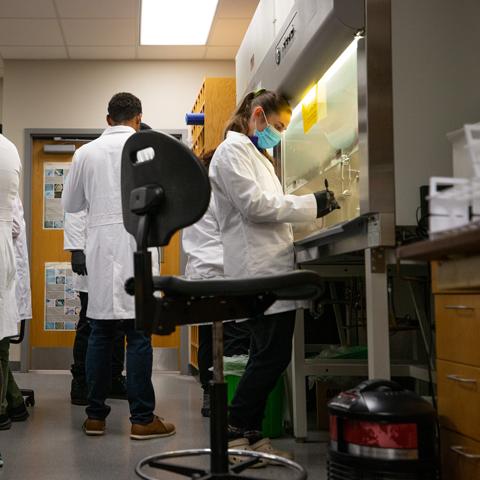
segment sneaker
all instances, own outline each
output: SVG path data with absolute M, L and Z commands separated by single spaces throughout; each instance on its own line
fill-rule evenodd
M 87 436 L 99 436 L 104 435 L 106 423 L 105 420 L 99 420 L 95 419 L 87 418 L 84 423 L 82 428 L 84 432 Z
M 87 387 L 86 383 L 84 379 L 73 378 L 71 384 L 71 393 L 70 391 L 71 403 L 72 405 L 83 406 L 88 406 L 87 391 Z
M 201 413 L 203 417 L 210 417 L 210 394 L 206 392 L 204 392 L 203 395 L 203 404 L 201 409 Z
M 154 417 L 151 423 L 145 424 L 132 424 L 130 438 L 137 440 L 145 440 L 170 436 L 175 434 L 176 432 L 175 426 L 173 424 L 167 423 L 157 416 Z
M 0 415 L 0 430 L 7 430 L 11 428 L 12 421 L 11 420 L 9 416 L 5 414 L 1 414 L 3 415 Z
M 293 453 L 276 449 L 273 447 L 269 438 L 264 438 L 254 443 L 249 445 L 251 450 L 261 453 L 265 453 L 275 455 L 289 460 L 293 460 Z M 272 461 L 268 464 L 274 465 L 281 466 L 282 464 L 278 462 Z
M 112 379 L 112 387 L 108 398 L 114 399 L 127 400 L 127 394 L 126 379 L 122 374 Z
M 18 406 L 13 408 L 9 408 L 7 409 L 7 413 L 10 418 L 13 422 L 20 422 L 24 421 L 29 417 L 29 413 L 26 407 L 24 402 Z
M 228 441 L 228 449 L 232 450 L 251 451 L 252 449 L 247 438 L 243 437 Z M 229 455 L 229 463 L 232 465 L 236 465 L 247 461 L 253 457 L 240 456 L 232 454 L 233 455 Z M 266 461 L 260 460 L 249 468 L 261 468 L 267 465 Z

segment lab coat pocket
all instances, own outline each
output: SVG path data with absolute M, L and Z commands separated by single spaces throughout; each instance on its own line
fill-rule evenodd
M 2 272 L 0 275 L 0 290 L 8 290 L 12 288 L 15 282 L 16 273 L 15 260 L 15 255 L 13 247 L 13 242 L 8 240 L 2 243 L 0 251 L 0 263 L 2 266 Z
M 134 304 L 133 297 L 127 294 L 125 290 L 125 281 L 131 276 L 131 272 L 122 264 L 116 261 L 113 261 L 113 306 L 115 317 L 117 315 L 121 318 L 134 318 Z

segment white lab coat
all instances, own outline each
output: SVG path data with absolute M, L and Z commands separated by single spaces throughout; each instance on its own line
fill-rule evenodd
M 27 244 L 26 229 L 23 206 L 18 194 L 14 200 L 13 219 L 13 228 L 14 246 L 16 266 L 16 298 L 19 316 L 19 320 L 26 320 L 32 318 L 31 292 L 30 276 L 29 257 Z
M 123 224 L 121 197 L 121 157 L 124 144 L 135 131 L 129 126 L 116 126 L 107 128 L 99 138 L 81 147 L 75 152 L 71 168 L 65 184 L 62 199 L 63 207 L 68 214 L 87 210 L 87 236 L 85 253 L 88 276 L 88 286 L 89 298 L 87 316 L 93 319 L 130 319 L 135 317 L 134 298 L 126 293 L 124 287 L 126 280 L 133 276 L 133 254 L 136 248 L 134 238 L 126 230 Z M 155 248 L 152 260 L 154 271 L 158 272 L 158 252 Z
M 19 318 L 15 294 L 16 276 L 15 255 L 13 243 L 13 204 L 18 193 L 21 164 L 17 149 L 13 143 L 0 134 L 0 339 L 17 334 L 17 325 Z
M 216 216 L 215 196 L 212 193 L 209 206 L 203 217 L 199 221 L 183 230 L 182 237 L 182 246 L 187 256 L 187 262 L 185 270 L 185 276 L 190 279 L 210 279 L 219 277 L 223 277 L 223 249 L 218 222 Z
M 85 251 L 86 245 L 87 221 L 87 210 L 83 210 L 77 213 L 65 213 L 64 228 L 64 250 L 72 251 L 73 250 L 80 250 Z M 88 279 L 87 275 L 79 275 L 73 272 L 73 287 L 76 292 L 88 292 Z
M 209 172 L 212 188 L 216 198 L 217 213 L 224 251 L 224 273 L 227 278 L 241 278 L 272 275 L 291 272 L 295 268 L 292 223 L 307 222 L 315 220 L 317 212 L 317 204 L 314 194 L 301 196 L 285 195 L 271 163 L 258 150 L 248 137 L 240 133 L 230 131 L 217 149 L 210 165 Z M 291 301 L 278 301 L 265 313 L 272 314 L 295 309 L 304 304 Z

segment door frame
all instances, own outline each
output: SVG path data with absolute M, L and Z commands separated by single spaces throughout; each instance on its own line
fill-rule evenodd
M 24 130 L 24 149 L 23 174 L 23 197 L 24 215 L 26 224 L 27 244 L 29 255 L 31 255 L 31 198 L 32 176 L 32 163 L 33 141 L 38 139 L 42 139 L 56 137 L 69 137 L 77 139 L 94 139 L 101 135 L 104 129 L 64 128 L 28 128 Z M 30 322 L 26 322 L 24 337 L 20 350 L 20 372 L 28 372 L 30 367 Z M 185 343 L 188 342 L 188 338 L 183 331 L 186 327 L 181 327 L 179 355 L 180 360 L 179 364 L 181 373 L 186 372 L 186 365 L 188 365 L 188 349 Z M 186 143 L 188 136 L 188 129 L 154 129 L 173 135 L 180 136 L 182 142 Z

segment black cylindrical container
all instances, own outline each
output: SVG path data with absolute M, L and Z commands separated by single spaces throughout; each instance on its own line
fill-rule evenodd
M 329 480 L 438 480 L 438 467 L 436 443 L 436 412 L 429 403 L 414 393 L 404 389 L 397 383 L 385 380 L 369 380 L 362 383 L 355 388 L 341 393 L 328 404 L 330 419 L 330 443 L 327 466 Z

